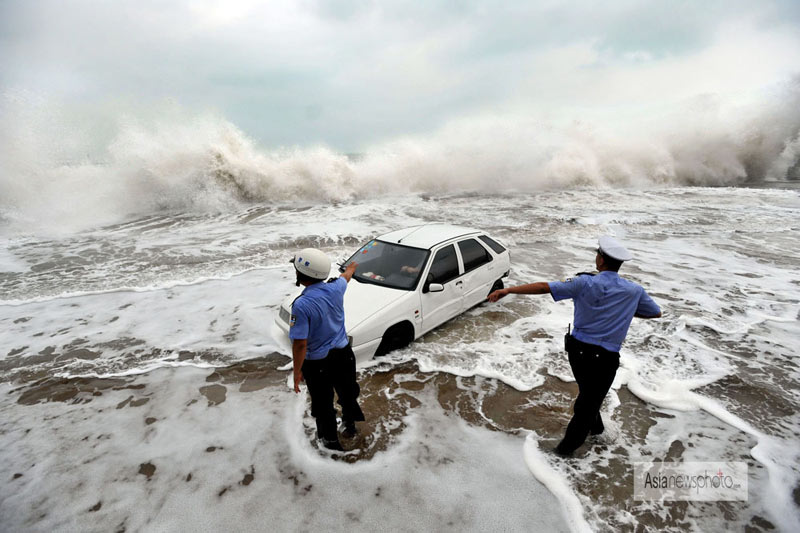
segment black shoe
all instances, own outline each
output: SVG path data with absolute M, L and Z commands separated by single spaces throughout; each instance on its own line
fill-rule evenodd
M 563 458 L 571 458 L 572 456 L 572 452 L 566 452 L 561 448 L 559 443 L 559 445 L 553 448 L 552 448 L 551 452 L 556 455 Z
M 351 421 L 344 422 L 344 427 L 342 432 L 342 436 L 349 439 L 353 438 L 358 434 L 358 430 L 355 424 L 355 422 Z
M 344 451 L 338 439 L 320 439 L 324 447 L 325 448 L 332 451 Z

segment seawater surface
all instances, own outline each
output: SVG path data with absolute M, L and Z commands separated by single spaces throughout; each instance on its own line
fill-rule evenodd
M 7 231 L 0 256 L 0 524 L 10 531 L 313 530 L 421 530 L 480 531 L 687 530 L 800 531 L 800 370 L 795 347 L 800 334 L 800 237 L 800 196 L 797 190 L 683 187 L 636 189 L 587 189 L 515 193 L 403 194 L 314 205 L 246 204 L 219 212 L 158 211 L 107 226 L 70 233 L 35 234 Z M 394 229 L 430 221 L 484 228 L 511 250 L 510 284 L 559 279 L 592 269 L 597 236 L 612 233 L 624 242 L 636 257 L 620 273 L 645 287 L 665 311 L 661 320 L 634 321 L 622 351 L 621 368 L 603 408 L 611 436 L 591 442 L 569 461 L 547 453 L 563 433 L 577 389 L 561 344 L 573 307 L 545 296 L 511 296 L 496 304 L 483 303 L 403 349 L 359 369 L 367 420 L 344 454 L 330 455 L 316 446 L 306 393 L 296 395 L 289 389 L 289 346 L 274 325 L 278 304 L 294 285 L 288 260 L 297 248 L 317 246 L 335 258 L 347 256 L 368 239 Z M 652 459 L 672 461 L 743 461 L 749 465 L 748 501 L 708 503 L 633 501 L 632 463 Z

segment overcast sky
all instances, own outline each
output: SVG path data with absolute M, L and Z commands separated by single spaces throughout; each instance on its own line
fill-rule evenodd
M 713 94 L 744 99 L 800 75 L 800 1 L 772 1 L 522 1 L 514 2 L 432 1 L 353 1 L 339 0 L 198 2 L 194 0 L 78 1 L 0 0 L 0 86 L 5 94 L 35 94 L 87 106 L 108 106 L 110 102 L 126 102 L 147 107 L 169 99 L 194 112 L 217 111 L 265 147 L 322 144 L 344 151 L 356 151 L 399 136 L 425 134 L 472 115 L 580 117 L 596 113 L 641 113 L 703 95 Z

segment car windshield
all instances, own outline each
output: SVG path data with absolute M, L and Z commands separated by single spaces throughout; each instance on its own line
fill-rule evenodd
M 377 240 L 372 240 L 366 244 L 345 262 L 345 266 L 354 260 L 358 265 L 354 277 L 358 281 L 404 290 L 413 290 L 416 286 L 429 254 L 428 250 L 395 244 Z

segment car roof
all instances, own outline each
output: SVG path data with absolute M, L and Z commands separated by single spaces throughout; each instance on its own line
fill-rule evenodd
M 402 229 L 391 232 L 378 237 L 378 240 L 397 243 L 413 247 L 429 249 L 443 242 L 459 237 L 472 235 L 473 236 L 483 233 L 481 230 L 465 227 L 453 225 L 432 223 Z

